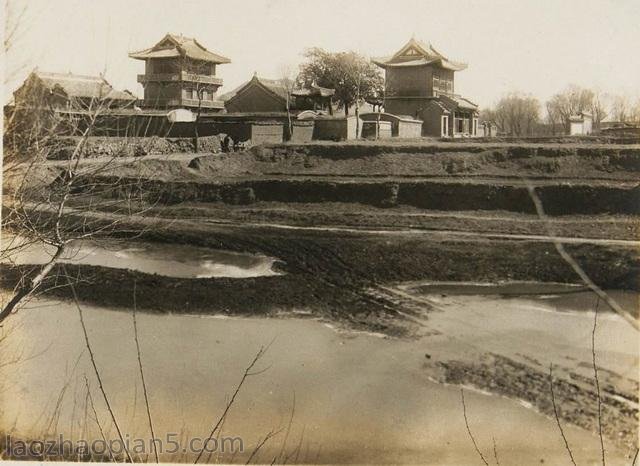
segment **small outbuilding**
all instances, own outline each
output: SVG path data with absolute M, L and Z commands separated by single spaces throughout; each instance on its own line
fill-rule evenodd
M 353 116 L 343 117 L 337 117 L 326 115 L 317 115 L 313 116 L 309 115 L 308 118 L 314 121 L 313 140 L 326 140 L 339 141 L 356 139 L 360 137 L 362 133 L 362 119 L 358 125 L 358 117 Z
M 98 104 L 104 107 L 115 108 L 133 107 L 137 98 L 128 91 L 117 91 L 103 76 L 94 76 L 78 75 L 70 73 L 57 73 L 40 71 L 36 69 L 30 73 L 23 83 L 14 93 L 14 102 L 17 107 L 43 107 L 62 110 L 71 109 L 79 110 L 94 107 Z
M 573 136 L 574 135 L 588 135 L 592 133 L 592 114 L 584 112 L 580 112 L 577 114 L 569 117 L 569 134 Z

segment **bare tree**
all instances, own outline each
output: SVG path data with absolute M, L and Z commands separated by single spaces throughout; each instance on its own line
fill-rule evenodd
M 599 91 L 594 91 L 594 93 L 591 104 L 591 112 L 593 119 L 594 129 L 598 132 L 601 128 L 602 120 L 606 119 L 609 113 L 606 103 L 605 97 Z
M 112 170 L 116 164 L 136 164 L 137 160 L 115 162 L 118 158 L 131 154 L 131 148 L 126 137 L 111 156 L 89 161 L 88 142 L 98 128 L 103 131 L 113 115 L 114 100 L 110 96 L 111 88 L 108 84 L 92 99 L 79 99 L 67 96 L 63 106 L 59 101 L 63 96 L 43 91 L 34 81 L 33 86 L 27 86 L 17 93 L 14 108 L 4 135 L 3 177 L 3 209 L 2 228 L 15 234 L 14 238 L 3 243 L 1 257 L 17 257 L 23 249 L 37 242 L 50 248 L 48 260 L 42 265 L 23 268 L 12 294 L 0 311 L 0 324 L 19 308 L 34 292 L 41 291 L 48 276 L 77 241 L 97 239 L 111 234 L 115 228 L 133 214 L 145 212 L 143 207 L 138 213 L 131 210 L 136 205 L 135 190 L 129 190 L 129 196 L 124 199 L 115 199 L 114 191 L 127 192 L 128 187 Z M 108 220 L 95 211 L 107 210 L 120 215 L 116 220 Z
M 640 97 L 637 97 L 634 103 L 631 108 L 630 113 L 629 122 L 638 125 L 640 125 Z
M 556 135 L 557 125 L 563 125 L 561 116 L 556 107 L 549 102 L 546 102 L 545 106 L 546 112 L 546 121 L 549 126 L 550 131 L 552 135 Z
M 617 122 L 632 124 L 640 124 L 640 96 L 633 97 L 632 95 L 622 94 L 609 96 L 610 106 L 610 115 L 611 119 Z
M 593 90 L 580 87 L 576 85 L 571 85 L 559 93 L 554 95 L 547 103 L 547 111 L 559 116 L 564 128 L 565 133 L 569 132 L 571 116 L 581 113 L 592 113 L 597 112 L 598 120 L 595 127 L 599 127 L 601 120 L 605 118 L 606 114 L 600 98 Z
M 211 85 L 196 77 L 193 89 L 198 103 L 194 125 L 194 151 L 199 153 L 199 124 L 201 120 L 202 113 L 205 103 L 209 101 L 208 97 L 209 93 L 213 97 L 215 94 L 215 88 Z M 209 75 L 211 64 L 207 62 L 198 62 L 186 57 L 183 57 L 180 62 L 181 70 L 185 70 L 195 76 L 204 75 Z
M 537 99 L 531 96 L 516 93 L 512 93 L 500 99 L 493 110 L 485 111 L 485 115 L 488 113 L 502 131 L 512 136 L 532 136 L 536 130 L 536 126 L 540 119 L 540 105 Z
M 611 97 L 611 115 L 613 120 L 619 122 L 626 122 L 629 116 L 629 110 L 630 104 L 628 96 L 624 95 L 615 95 Z
M 288 127 L 288 140 L 291 140 L 292 136 L 292 114 L 291 116 L 293 92 L 296 84 L 296 78 L 293 69 L 290 65 L 282 65 L 280 68 L 280 83 L 285 92 L 285 97 Z

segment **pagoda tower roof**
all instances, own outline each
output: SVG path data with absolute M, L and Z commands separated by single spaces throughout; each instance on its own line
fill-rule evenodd
M 435 65 L 454 71 L 460 71 L 467 68 L 467 64 L 451 60 L 446 57 L 435 49 L 430 43 L 426 44 L 412 37 L 401 49 L 392 56 L 386 57 L 375 58 L 371 61 L 383 68 L 412 67 L 418 66 Z
M 157 44 L 150 48 L 136 52 L 129 53 L 129 57 L 141 60 L 160 58 L 187 57 L 195 60 L 199 60 L 219 64 L 231 63 L 230 59 L 221 55 L 212 52 L 208 50 L 195 39 L 180 35 L 166 34 Z

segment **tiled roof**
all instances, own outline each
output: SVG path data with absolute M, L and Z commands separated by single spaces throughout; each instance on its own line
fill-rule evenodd
M 436 106 L 440 108 L 443 112 L 450 113 L 450 110 L 438 100 L 430 100 L 429 104 L 435 105 Z
M 123 100 L 134 101 L 137 97 L 126 91 L 120 91 L 113 88 L 103 77 L 97 76 L 91 76 L 46 72 L 35 70 L 32 74 L 50 90 L 54 91 L 56 87 L 61 88 L 68 97 L 79 98 L 85 98 Z
M 319 86 L 314 82 L 310 86 L 301 88 L 294 89 L 292 92 L 293 95 L 298 96 L 314 96 L 327 97 L 335 95 L 335 89 L 326 88 Z
M 263 85 L 268 91 L 286 100 L 288 89 L 283 79 L 271 79 L 260 77 L 254 75 L 252 79 L 244 83 L 231 91 L 221 95 L 219 99 L 226 102 L 227 101 L 234 97 L 248 86 L 252 84 Z M 291 89 L 291 94 L 294 96 L 320 96 L 327 97 L 334 94 L 335 90 L 318 86 L 314 83 L 308 87 Z
M 377 58 L 371 60 L 376 64 L 384 68 L 391 67 L 401 67 L 422 66 L 432 64 L 436 64 L 446 69 L 457 71 L 465 69 L 467 65 L 463 63 L 452 61 L 439 52 L 430 44 L 426 44 L 413 38 L 397 52 L 393 56 Z
M 477 111 L 478 105 L 467 99 L 460 96 L 456 96 L 440 95 L 438 99 L 447 109 L 451 110 L 455 110 L 460 109 Z
M 250 85 L 261 85 L 269 91 L 286 100 L 287 93 L 285 85 L 284 85 L 281 80 L 270 79 L 259 77 L 255 74 L 252 79 L 243 83 L 239 86 L 230 91 L 219 96 L 219 100 L 226 102 L 234 97 Z
M 129 53 L 129 57 L 136 59 L 145 60 L 149 58 L 167 58 L 185 56 L 192 59 L 221 64 L 231 63 L 230 59 L 221 55 L 212 52 L 208 50 L 195 39 L 179 35 L 167 34 L 162 40 L 152 47 L 141 51 Z

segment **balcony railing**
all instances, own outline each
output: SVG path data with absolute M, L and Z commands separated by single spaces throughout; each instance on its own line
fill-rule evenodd
M 224 103 L 221 101 L 214 101 L 202 100 L 201 105 L 204 108 L 224 108 Z M 182 99 L 182 105 L 192 107 L 198 107 L 199 103 L 198 99 Z
M 197 108 L 199 104 L 198 99 L 149 99 L 144 101 L 144 107 L 188 107 Z M 206 108 L 220 109 L 224 108 L 224 103 L 221 101 L 217 101 L 203 100 L 201 103 L 201 108 Z
M 160 73 L 138 74 L 137 79 L 138 83 L 155 82 L 195 82 L 220 86 L 222 85 L 223 79 L 213 76 L 196 74 L 183 71 L 182 72 L 168 73 Z

